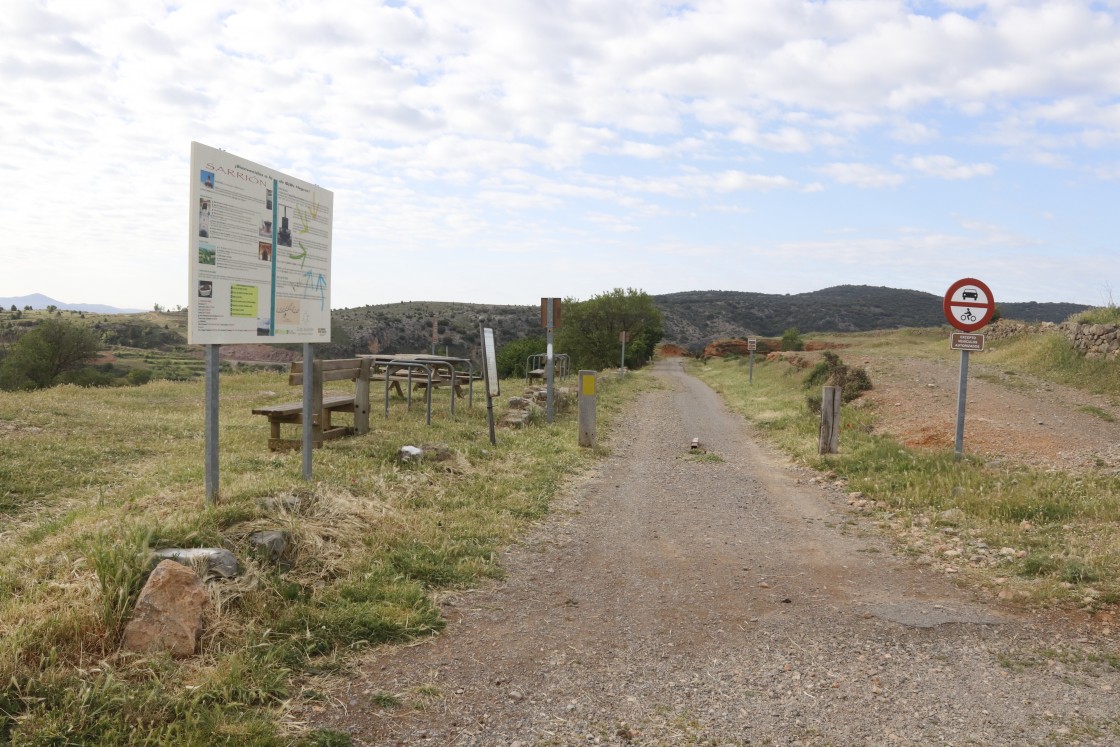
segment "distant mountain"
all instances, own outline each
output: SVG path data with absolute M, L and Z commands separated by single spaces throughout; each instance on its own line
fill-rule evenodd
M 28 296 L 0 298 L 0 307 L 8 309 L 14 304 L 18 310 L 22 310 L 28 305 L 37 310 L 45 309 L 49 306 L 54 306 L 61 310 L 70 310 L 104 314 L 142 313 L 148 310 L 143 309 L 121 308 L 100 304 L 69 304 L 61 302 L 41 294 L 35 293 Z
M 907 327 L 939 326 L 946 323 L 942 309 L 942 297 L 918 291 L 869 286 L 842 285 L 802 294 L 782 295 L 727 291 L 696 291 L 654 296 L 654 301 L 663 314 L 666 341 L 692 346 L 722 338 L 754 335 L 778 337 L 789 327 L 796 327 L 802 332 L 850 332 Z M 1050 321 L 1057 323 L 1088 307 L 1079 303 L 997 303 L 1002 315 L 1008 318 L 1031 322 Z
M 931 327 L 945 324 L 941 297 L 918 291 L 881 287 L 843 285 L 803 294 L 785 295 L 729 291 L 694 291 L 652 296 L 664 319 L 665 341 L 696 349 L 715 339 L 757 336 L 776 337 L 792 326 L 803 332 L 851 332 L 904 327 Z M 478 344 L 480 317 L 494 330 L 499 345 L 528 336 L 543 336 L 537 306 L 507 306 L 445 302 L 404 302 L 332 310 L 337 353 L 428 351 L 431 346 L 433 317 L 437 324 L 436 345 L 439 352 L 470 356 Z M 1049 321 L 1057 323 L 1088 307 L 1076 303 L 998 303 L 1004 317 L 1030 322 Z

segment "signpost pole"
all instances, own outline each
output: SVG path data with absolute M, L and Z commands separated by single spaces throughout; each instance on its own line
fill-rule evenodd
M 960 459 L 963 453 L 963 446 L 965 415 L 967 396 L 967 380 L 969 357 L 969 350 L 961 350 L 960 372 L 958 387 L 957 419 L 956 423 L 955 446 L 955 458 Z
M 749 384 L 753 384 L 753 372 L 754 354 L 754 350 L 749 350 Z
M 553 298 L 545 298 L 546 330 L 546 414 L 547 423 L 552 424 L 554 417 L 554 328 Z
M 302 478 L 306 481 L 311 481 L 312 475 L 313 428 L 315 415 L 313 406 L 314 388 L 314 356 L 312 343 L 303 343 L 303 400 L 302 445 Z
M 219 344 L 206 344 L 206 348 L 205 419 L 205 484 L 206 502 L 208 506 L 215 506 L 219 492 L 219 431 L 218 427 L 219 405 Z

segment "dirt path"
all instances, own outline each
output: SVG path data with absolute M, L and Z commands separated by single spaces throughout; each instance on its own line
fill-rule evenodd
M 725 409 L 717 396 L 670 360 L 655 366 L 666 387 L 643 395 L 625 432 L 612 441 L 612 456 L 561 501 L 556 514 L 505 558 L 507 581 L 447 600 L 443 611 L 451 623 L 442 635 L 409 648 L 384 648 L 367 658 L 359 675 L 331 695 L 341 705 L 302 715 L 314 724 L 349 732 L 356 745 L 686 745 L 979 745 L 1120 744 L 1120 672 L 1099 659 L 1098 642 L 972 599 L 932 571 L 891 556 L 888 545 L 850 513 L 844 495 L 817 484 L 752 439 L 748 425 Z M 379 693 L 400 697 L 401 705 L 379 706 Z M 707 450 L 698 456 L 687 447 L 696 436 Z

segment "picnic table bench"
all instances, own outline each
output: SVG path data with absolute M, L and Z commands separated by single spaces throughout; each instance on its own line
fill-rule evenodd
M 392 388 L 411 405 L 413 389 L 424 389 L 427 408 L 427 423 L 431 424 L 431 390 L 445 386 L 451 389 L 451 413 L 454 417 L 456 392 L 462 397 L 464 385 L 469 385 L 469 404 L 473 405 L 473 382 L 481 377 L 474 374 L 469 359 L 421 355 L 363 355 L 356 358 L 314 361 L 312 373 L 312 448 L 320 448 L 325 441 L 354 433 L 363 434 L 369 432 L 370 382 L 384 382 L 386 418 L 389 413 L 389 393 Z M 285 424 L 303 425 L 303 405 L 301 401 L 262 406 L 252 409 L 252 413 L 267 417 L 270 425 L 269 449 L 274 450 L 302 448 L 302 432 L 295 438 L 283 438 L 281 427 Z M 354 394 L 323 393 L 324 382 L 349 380 L 354 382 Z M 289 385 L 302 386 L 304 382 L 304 366 L 302 360 L 291 363 Z M 352 415 L 353 425 L 333 423 L 333 416 L 339 413 Z M 466 372 L 456 367 L 466 366 Z M 406 394 L 402 385 L 409 386 Z
M 545 380 L 547 372 L 547 353 L 532 354 L 527 358 L 526 369 L 527 383 L 531 384 L 534 379 Z M 570 360 L 568 354 L 553 354 L 554 376 L 563 379 L 570 373 Z
M 314 361 L 312 369 L 312 448 L 321 448 L 324 441 L 355 433 L 363 434 L 369 431 L 369 381 L 370 361 L 360 358 Z M 274 450 L 302 448 L 302 438 L 282 438 L 281 424 L 303 424 L 303 401 L 299 401 L 253 408 L 252 413 L 267 416 L 270 426 L 269 449 Z M 324 382 L 350 380 L 356 382 L 354 395 L 323 393 Z M 304 382 L 304 368 L 302 360 L 291 363 L 289 385 L 302 386 Z M 336 425 L 332 420 L 333 413 L 345 413 L 353 416 L 353 425 Z

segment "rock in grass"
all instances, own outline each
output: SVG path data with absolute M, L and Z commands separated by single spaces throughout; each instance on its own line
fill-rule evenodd
M 286 565 L 285 561 L 289 553 L 290 541 L 290 533 L 284 530 L 265 530 L 251 533 L 248 538 L 250 553 L 260 561 L 271 565 L 282 566 Z
M 398 450 L 397 457 L 399 461 L 403 463 L 418 462 L 423 458 L 424 453 L 422 449 L 418 447 L 410 445 L 404 445 Z
M 197 566 L 201 568 L 203 577 L 208 578 L 215 576 L 226 578 L 233 578 L 239 575 L 240 571 L 239 562 L 232 552 L 223 548 L 167 548 L 156 551 L 156 556 L 164 560 L 171 560 L 189 566 Z
M 937 514 L 937 522 L 942 525 L 953 526 L 957 526 L 964 522 L 966 518 L 965 512 L 959 508 L 952 508 L 943 511 Z
M 138 598 L 131 618 L 125 629 L 121 650 L 142 653 L 166 652 L 177 658 L 189 657 L 196 653 L 203 628 L 203 615 L 211 600 L 201 579 L 192 569 L 171 560 L 163 560 L 153 571 Z

